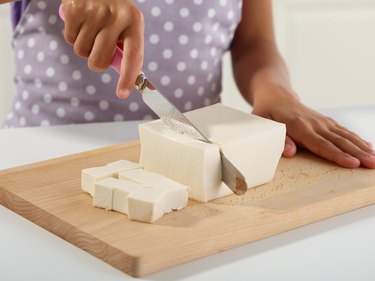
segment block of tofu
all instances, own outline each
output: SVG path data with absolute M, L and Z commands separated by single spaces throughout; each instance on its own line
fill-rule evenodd
M 162 186 L 156 186 L 152 187 L 146 187 L 140 188 L 129 194 L 128 199 L 128 219 L 144 222 L 153 222 L 161 217 L 165 214 L 181 209 L 186 206 L 187 201 L 188 197 L 188 192 L 186 188 L 180 188 L 182 187 L 168 189 Z
M 103 208 L 107 210 L 112 210 L 126 214 L 128 213 L 128 207 L 127 196 L 134 191 L 139 188 L 143 186 L 134 182 L 124 180 L 120 180 L 115 178 L 107 178 L 102 180 L 95 183 L 95 188 L 93 202 L 93 206 Z
M 233 193 L 221 180 L 221 163 L 219 150 L 221 150 L 232 163 L 244 174 L 248 188 L 260 185 L 270 181 L 273 177 L 284 146 L 286 129 L 284 124 L 239 111 L 220 104 L 216 104 L 203 108 L 185 113 L 188 118 L 214 143 L 212 144 L 205 143 L 171 131 L 161 120 L 157 120 L 140 124 L 139 129 L 141 144 L 141 151 L 140 164 L 144 169 L 161 174 L 190 187 L 190 197 L 206 202 Z
M 105 178 L 105 179 L 98 181 L 94 184 L 93 206 L 106 209 L 107 210 L 112 210 L 113 196 L 114 185 L 113 181 L 118 181 L 118 179 L 112 178 Z
M 94 196 L 94 189 L 95 183 L 103 179 L 111 177 L 118 177 L 118 169 L 114 168 L 110 166 L 102 166 L 98 167 L 94 167 L 85 169 L 82 170 L 81 175 L 81 184 L 82 190 L 88 193 L 92 196 Z
M 108 164 L 107 165 L 112 167 L 116 169 L 120 172 L 121 171 L 135 169 L 141 168 L 141 167 L 139 163 L 135 163 L 127 160 L 117 160 L 119 161 L 112 162 Z

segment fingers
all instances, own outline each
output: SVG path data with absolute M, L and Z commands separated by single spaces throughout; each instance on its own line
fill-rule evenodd
M 332 142 L 311 130 L 303 141 L 303 145 L 314 153 L 345 168 L 356 168 L 360 166 L 362 162 L 358 158 L 354 157 L 347 153 L 342 150 Z
M 64 33 L 64 37 L 66 41 L 67 42 L 71 45 L 74 45 L 75 42 L 80 30 L 81 26 L 84 21 L 83 17 L 78 16 L 78 11 L 73 3 L 74 2 L 70 2 L 66 4 L 63 3 L 61 6 L 64 16 L 65 24 Z
M 340 126 L 341 127 L 336 127 L 332 129 L 331 130 L 338 135 L 344 138 L 349 140 L 354 144 L 361 149 L 366 152 L 371 153 L 372 151 L 371 143 L 369 143 L 363 140 L 356 134 L 350 131 L 345 128 Z
M 144 35 L 143 36 L 144 31 L 143 18 L 140 14 L 140 18 L 123 33 L 122 37 L 124 38 L 123 49 L 123 55 L 121 63 L 121 70 L 117 88 L 117 93 L 118 97 L 123 98 L 127 98 L 130 94 L 134 87 L 137 77 L 141 71 L 143 63 Z
M 118 0 L 102 0 L 90 1 L 71 0 L 67 1 L 63 1 L 62 8 L 65 18 L 65 26 L 64 37 L 68 43 L 74 45 L 74 50 L 76 54 L 82 57 L 88 57 L 88 65 L 91 70 L 102 71 L 109 67 L 113 59 L 117 43 L 120 42 L 124 44 L 123 56 L 121 64 L 121 71 L 117 89 L 117 95 L 122 98 L 128 97 L 134 86 L 135 81 L 142 68 L 143 62 L 143 48 L 144 44 L 143 40 L 144 28 L 143 15 L 132 1 Z
M 338 148 L 344 152 L 359 160 L 361 165 L 365 167 L 371 168 L 375 168 L 375 155 L 372 155 L 372 150 L 366 146 L 364 142 L 357 136 L 348 132 L 339 131 L 341 135 L 332 132 L 328 132 L 323 136 Z
M 75 42 L 74 43 L 74 51 L 78 56 L 85 57 L 89 57 L 93 48 L 96 37 L 101 28 L 101 26 L 95 24 L 94 25 L 90 19 L 82 24 L 81 28 Z
M 296 154 L 297 150 L 297 147 L 294 141 L 288 136 L 286 136 L 284 149 L 283 154 L 283 156 L 288 158 L 292 157 Z
M 108 68 L 111 64 L 114 55 L 115 49 L 116 44 L 119 36 L 119 34 L 113 31 L 108 28 L 101 31 L 96 37 L 89 57 L 88 64 L 89 68 L 95 71 L 102 71 Z
M 345 168 L 356 168 L 360 166 L 371 168 L 375 168 L 375 155 L 373 155 L 371 149 L 363 145 L 360 138 L 340 131 L 343 136 L 327 129 L 323 131 L 310 126 L 311 127 L 300 128 L 299 134 L 293 137 L 297 140 L 300 140 L 300 143 L 306 148 L 316 154 Z M 336 128 L 331 129 L 336 131 Z

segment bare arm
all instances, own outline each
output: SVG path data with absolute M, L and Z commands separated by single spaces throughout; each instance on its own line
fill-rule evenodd
M 297 146 L 304 147 L 320 156 L 347 168 L 354 168 L 361 165 L 370 168 L 375 168 L 375 156 L 370 144 L 329 118 L 303 105 L 296 94 L 292 91 L 286 66 L 277 49 L 273 29 L 271 0 L 248 0 L 243 2 L 243 18 L 238 28 L 231 48 L 234 76 L 241 93 L 249 103 L 253 105 L 253 113 L 286 124 L 287 128 L 287 135 L 284 156 L 291 157 L 296 153 Z

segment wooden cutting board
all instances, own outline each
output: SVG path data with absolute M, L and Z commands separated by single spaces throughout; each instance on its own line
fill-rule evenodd
M 375 203 L 375 171 L 364 169 L 351 170 L 340 168 L 306 153 L 301 153 L 291 159 L 282 159 L 278 167 L 274 180 L 268 184 L 250 190 L 243 196 L 232 195 L 205 204 L 191 200 L 185 209 L 169 214 L 152 224 L 129 221 L 125 215 L 92 207 L 92 198 L 80 190 L 80 173 L 83 168 L 102 165 L 120 159 L 139 161 L 140 147 L 139 142 L 132 142 L 46 161 L 6 170 L 0 171 L 0 203 L 15 212 L 117 268 L 133 276 L 142 276 L 267 237 L 339 214 Z

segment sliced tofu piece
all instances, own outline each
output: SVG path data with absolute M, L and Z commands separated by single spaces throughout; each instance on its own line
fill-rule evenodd
M 139 163 L 135 163 L 127 160 L 119 160 L 108 164 L 107 165 L 112 167 L 118 170 L 119 172 L 122 171 L 134 169 L 138 169 L 142 167 L 140 165 Z
M 160 174 L 152 172 L 142 169 L 123 171 L 119 173 L 119 179 L 124 180 L 129 180 L 134 182 L 139 183 L 145 186 L 152 187 L 164 188 L 165 190 L 174 189 L 181 189 L 188 190 L 189 187 Z
M 120 180 L 114 179 L 113 182 L 113 189 L 114 187 L 113 195 L 113 199 L 112 210 L 116 211 L 121 213 L 128 214 L 128 196 L 138 189 L 144 187 L 143 185 L 130 181 L 124 180 Z
M 118 177 L 122 180 L 128 180 L 136 182 L 147 187 L 146 189 L 138 189 L 128 196 L 129 219 L 147 222 L 152 222 L 159 218 L 164 214 L 184 208 L 187 204 L 188 200 L 188 193 L 189 187 L 174 181 L 162 175 L 140 169 L 135 170 L 131 170 L 120 172 Z
M 95 183 L 95 188 L 93 202 L 93 206 L 103 208 L 107 210 L 112 210 L 126 214 L 128 213 L 128 207 L 127 196 L 134 191 L 139 188 L 143 186 L 134 182 L 124 180 L 120 180 L 115 178 L 107 178 L 102 180 Z
M 82 170 L 81 183 L 82 190 L 88 193 L 92 196 L 94 196 L 94 183 L 108 177 L 118 178 L 118 172 L 123 171 L 141 168 L 140 164 L 132 162 L 125 160 L 119 160 L 108 164 L 104 166 L 89 168 Z
M 106 178 L 104 179 L 99 181 L 94 184 L 93 206 L 106 209 L 107 210 L 112 210 L 113 196 L 114 187 L 112 186 L 114 185 L 113 181 L 118 181 L 118 179 L 110 178 Z
M 188 118 L 215 144 L 205 143 L 173 132 L 160 120 L 140 124 L 139 129 L 141 144 L 141 153 L 140 164 L 147 170 L 161 174 L 190 187 L 190 196 L 198 200 L 206 202 L 233 193 L 221 180 L 221 168 L 220 149 L 229 160 L 242 172 L 245 177 L 248 188 L 260 185 L 270 181 L 273 177 L 284 146 L 286 129 L 284 124 L 239 111 L 220 104 L 217 104 L 185 113 Z
M 82 170 L 81 175 L 81 184 L 82 190 L 88 193 L 92 196 L 94 196 L 94 187 L 96 182 L 106 178 L 114 177 L 118 177 L 118 169 L 114 168 L 110 166 L 102 166 L 98 167 L 94 167 L 85 169 Z
M 148 187 L 140 188 L 133 192 L 128 196 L 128 219 L 144 222 L 153 222 L 161 217 L 165 214 L 181 209 L 186 206 L 188 195 L 187 189 L 185 188 L 165 189 L 167 188 L 156 186 L 158 187 Z

